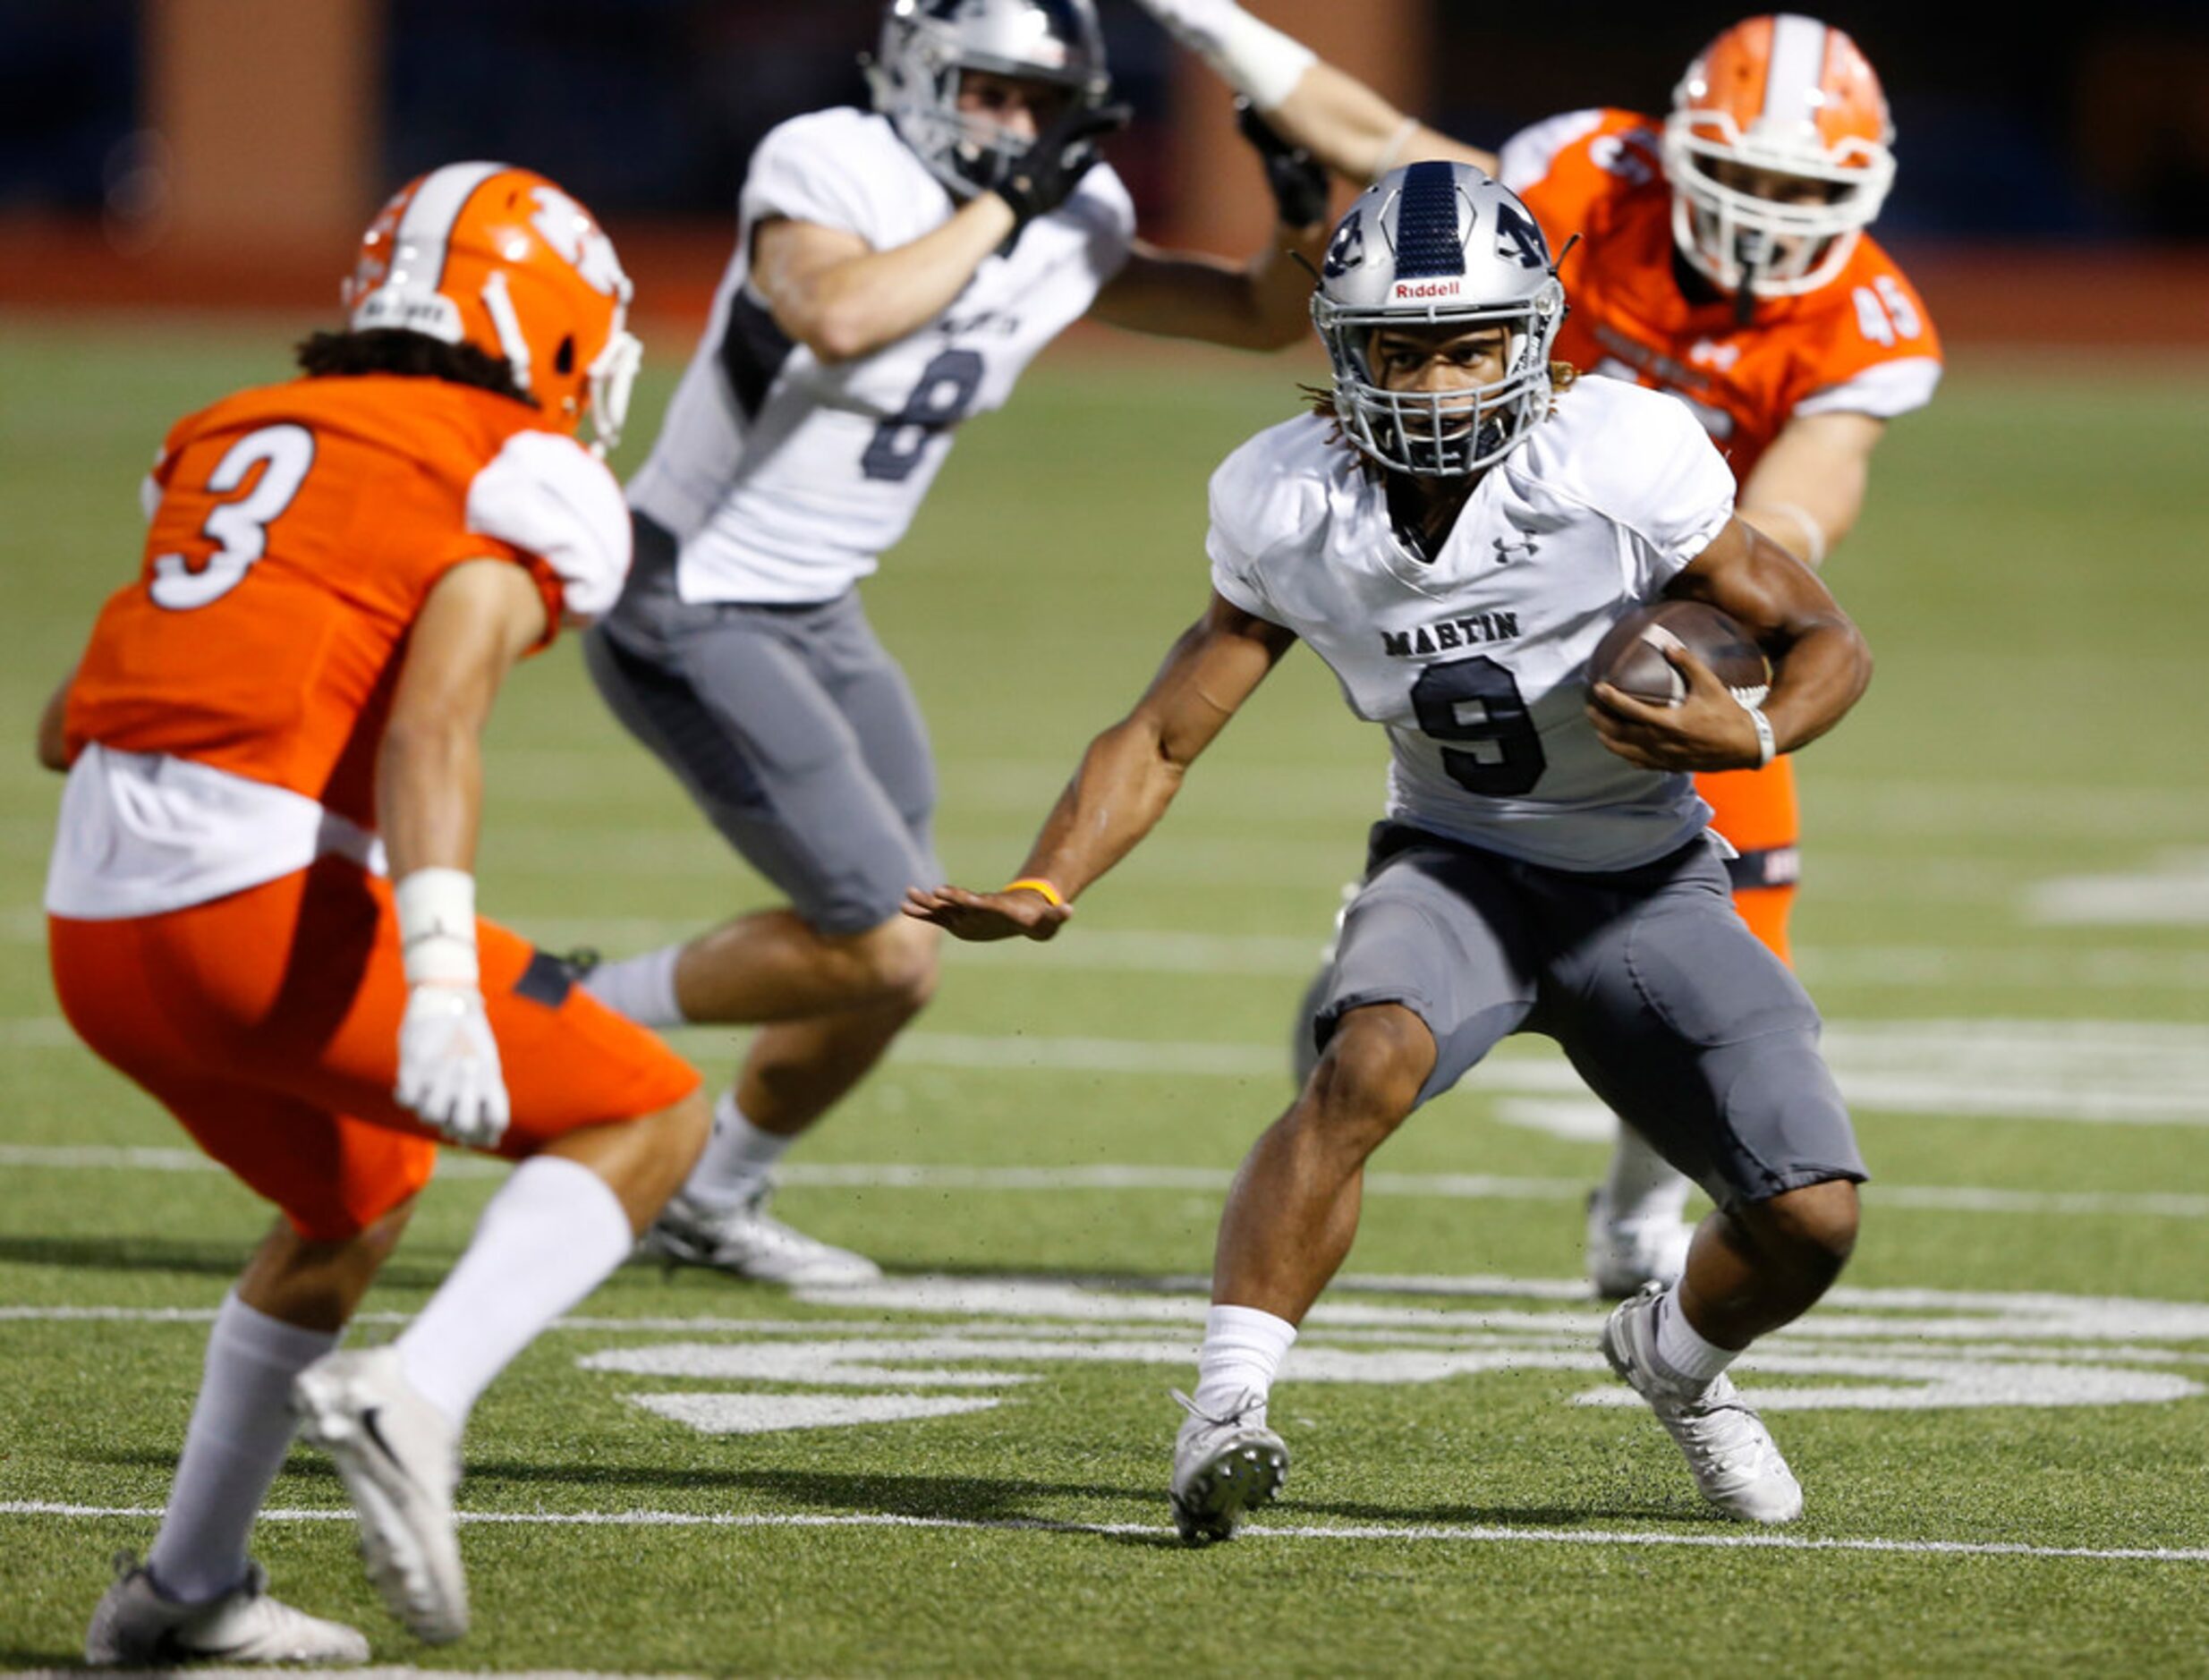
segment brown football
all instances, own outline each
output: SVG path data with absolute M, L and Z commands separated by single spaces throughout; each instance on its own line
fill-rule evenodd
M 1667 599 L 1636 609 L 1615 624 L 1599 643 L 1589 662 L 1589 683 L 1603 682 L 1653 705 L 1676 705 L 1686 694 L 1685 681 L 1662 654 L 1667 647 L 1684 646 L 1700 658 L 1742 702 L 1759 705 L 1769 691 L 1771 671 L 1764 653 L 1737 621 L 1718 608 L 1696 601 Z

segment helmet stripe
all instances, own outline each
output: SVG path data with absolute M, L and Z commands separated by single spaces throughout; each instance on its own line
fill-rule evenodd
M 436 272 L 409 276 L 405 290 L 427 295 L 439 288 L 450 236 L 469 199 L 489 179 L 509 167 L 498 162 L 476 162 L 440 167 L 425 177 L 408 206 L 395 236 L 394 250 L 402 250 L 412 245 L 436 251 Z
M 1459 198 L 1452 164 L 1437 161 L 1414 164 L 1406 170 L 1398 208 L 1396 270 L 1398 280 L 1465 275 L 1465 250 L 1458 233 Z
M 1761 120 L 1776 127 L 1797 127 L 1814 124 L 1819 112 L 1814 100 L 1823 78 L 1828 28 L 1815 20 L 1797 14 L 1780 14 L 1773 19 L 1773 33 Z

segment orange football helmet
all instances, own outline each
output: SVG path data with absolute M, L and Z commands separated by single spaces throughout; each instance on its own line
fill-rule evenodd
M 477 347 L 508 365 L 517 386 L 572 433 L 589 413 L 600 455 L 619 438 L 641 348 L 625 325 L 633 288 L 607 235 L 585 208 L 540 174 L 495 162 L 447 165 L 414 179 L 395 195 L 369 228 L 342 295 L 353 330 L 395 328 Z
M 1860 231 L 1875 218 L 1894 179 L 1893 126 L 1878 77 L 1848 35 L 1806 16 L 1781 14 L 1745 19 L 1712 39 L 1677 85 L 1664 135 L 1665 167 L 1674 195 L 1674 233 L 1679 250 L 1695 269 L 1727 292 L 1765 297 L 1796 295 L 1828 284 L 1848 259 Z

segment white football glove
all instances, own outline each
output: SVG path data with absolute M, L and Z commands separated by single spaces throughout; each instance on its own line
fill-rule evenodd
M 399 1035 L 399 1070 L 395 1099 L 453 1143 L 481 1150 L 496 1148 L 509 1123 L 510 1108 L 497 1043 L 489 1022 L 481 992 L 474 987 L 422 983 L 411 989 Z

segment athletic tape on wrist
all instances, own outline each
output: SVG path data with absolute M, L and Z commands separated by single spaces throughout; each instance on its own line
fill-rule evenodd
M 1311 49 L 1236 5 L 1225 5 L 1194 26 L 1195 47 L 1220 76 L 1263 113 L 1275 109 L 1287 99 L 1318 57 Z
M 1776 741 L 1773 728 L 1763 709 L 1755 706 L 1744 706 L 1757 734 L 1759 751 L 1758 768 L 1769 765 L 1776 755 Z
M 480 983 L 475 923 L 475 882 L 468 871 L 447 868 L 426 868 L 414 870 L 395 883 L 394 889 L 405 976 L 410 985 L 433 984 L 473 986 Z

